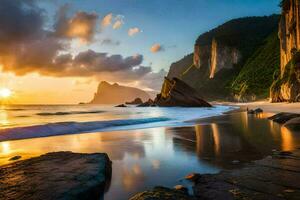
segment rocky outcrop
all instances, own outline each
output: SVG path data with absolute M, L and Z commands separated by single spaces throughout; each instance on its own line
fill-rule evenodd
M 26 160 L 16 162 L 6 165 L 0 167 L 0 199 L 5 200 L 16 199 L 21 200 L 36 199 L 51 200 L 55 199 L 58 200 L 67 199 L 71 200 L 80 199 L 86 200 L 97 199 L 102 199 L 104 192 L 109 185 L 112 171 L 111 166 L 111 162 L 106 154 L 102 153 L 87 154 L 67 152 L 56 152 L 52 153 L 48 153 L 44 155 Z
M 94 96 L 93 100 L 89 103 L 94 104 L 121 104 L 136 98 L 140 98 L 144 101 L 148 100 L 150 97 L 146 92 L 140 89 L 131 87 L 123 86 L 116 83 L 112 84 L 110 84 L 104 81 L 103 81 L 99 84 L 97 92 L 94 95 Z
M 281 62 L 280 73 L 274 82 L 271 88 L 270 93 L 270 98 L 272 102 L 284 102 L 282 101 L 296 102 L 300 101 L 300 37 L 300 0 L 283 0 L 281 4 L 282 8 L 282 12 L 281 19 L 279 25 L 280 50 L 280 58 Z
M 135 98 L 134 100 L 130 102 L 126 102 L 126 104 L 132 105 L 136 105 L 144 103 L 143 102 L 141 98 Z
M 181 80 L 177 78 L 173 78 L 172 80 L 165 78 L 161 91 L 161 92 L 156 98 L 154 102 L 154 104 L 158 106 L 173 107 L 177 106 L 188 107 L 211 107 L 211 106 L 208 102 L 204 101 L 198 93 L 197 91 Z

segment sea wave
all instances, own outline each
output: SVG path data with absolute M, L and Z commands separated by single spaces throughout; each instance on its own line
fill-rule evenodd
M 69 134 L 73 134 L 87 132 L 95 131 L 103 129 L 106 129 L 110 127 L 125 126 L 144 124 L 167 121 L 171 119 L 163 117 L 153 117 L 155 118 L 134 119 L 118 120 L 102 121 L 80 122 L 64 122 L 50 123 L 42 125 L 38 125 L 23 127 L 8 128 L 0 130 L 0 141 L 23 139 L 41 137 L 53 136 Z
M 41 112 L 36 114 L 36 115 L 45 116 L 61 115 L 67 115 L 82 114 L 91 114 L 102 113 L 106 111 L 69 111 L 67 112 Z

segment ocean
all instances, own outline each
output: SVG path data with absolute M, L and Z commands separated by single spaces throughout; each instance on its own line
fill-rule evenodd
M 132 106 L 123 108 L 115 107 L 107 105 L 17 105 L 13 106 L 2 106 L 0 110 L 0 141 L 51 136 L 58 135 L 73 134 L 91 132 L 126 130 L 160 127 L 171 127 L 192 125 L 191 120 L 213 116 L 220 115 L 225 112 L 232 110 L 235 107 L 227 106 L 215 106 L 211 108 L 190 108 L 174 107 L 170 108 L 152 107 L 136 107 Z

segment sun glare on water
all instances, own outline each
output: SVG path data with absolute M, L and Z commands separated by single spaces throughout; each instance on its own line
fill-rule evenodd
M 0 88 L 0 98 L 5 98 L 5 99 L 10 97 L 12 95 L 12 91 L 10 89 L 6 88 Z

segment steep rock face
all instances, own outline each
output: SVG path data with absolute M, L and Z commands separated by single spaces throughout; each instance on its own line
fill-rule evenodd
M 292 53 L 293 49 L 295 49 L 299 50 L 300 48 L 300 1 L 298 0 L 286 0 L 282 1 L 282 14 L 279 25 L 280 50 L 281 56 L 281 74 L 282 76 L 285 70 L 285 67 L 292 58 L 293 57 Z
M 300 50 L 300 0 L 283 0 L 281 4 L 282 8 L 282 13 L 279 25 L 280 50 L 280 72 L 277 78 L 274 82 L 271 88 L 270 93 L 270 98 L 272 102 L 281 102 L 285 101 L 294 102 L 300 101 Z
M 248 62 L 248 59 L 253 58 L 254 53 L 265 44 L 265 40 L 272 32 L 277 31 L 279 18 L 278 14 L 266 17 L 250 17 L 235 19 L 225 23 L 214 29 L 199 36 L 195 44 L 193 53 L 185 57 L 181 60 L 171 65 L 167 78 L 171 79 L 175 77 L 182 80 L 203 94 L 206 99 L 223 99 L 231 96 L 230 100 L 234 97 L 233 93 L 236 92 L 231 88 L 231 84 L 239 74 L 244 65 Z M 270 85 L 265 85 L 264 88 L 267 92 L 272 82 L 272 77 L 271 80 L 266 82 Z M 271 76 L 272 76 L 274 69 L 268 65 L 263 68 L 272 68 Z M 268 92 L 264 95 L 268 97 Z M 273 59 L 280 60 L 277 57 Z
M 171 81 L 167 78 L 165 78 L 162 88 L 161 92 L 157 97 L 154 102 L 155 105 L 164 107 L 173 107 L 177 106 L 188 107 L 211 107 L 211 105 L 202 99 L 202 98 L 197 91 L 179 79 L 174 77 Z
M 110 84 L 104 81 L 103 81 L 99 84 L 97 92 L 94 95 L 94 96 L 93 100 L 89 103 L 94 104 L 119 104 L 124 103 L 136 98 L 140 98 L 144 101 L 149 99 L 151 97 L 144 91 L 136 88 L 124 86 L 122 86 L 116 83 L 112 84 Z
M 232 69 L 234 65 L 238 63 L 239 62 L 241 58 L 241 54 L 236 48 L 225 45 L 223 45 L 215 39 L 213 39 L 210 45 L 207 45 L 202 47 L 199 45 L 195 45 L 194 52 L 193 62 L 195 67 L 200 68 L 201 66 L 210 68 L 209 69 L 209 78 L 214 78 L 215 74 L 222 69 Z

